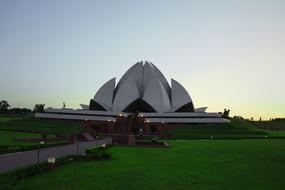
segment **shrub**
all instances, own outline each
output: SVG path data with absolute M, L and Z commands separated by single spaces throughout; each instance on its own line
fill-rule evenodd
M 152 139 L 152 143 L 155 144 L 157 144 L 159 139 L 159 137 L 153 137 Z
M 9 189 L 9 187 L 13 185 L 19 181 L 45 171 L 47 171 L 48 167 L 47 168 L 47 163 L 41 163 L 37 165 L 33 165 L 25 167 L 8 172 L 0 175 L 0 189 Z
M 48 165 L 47 161 L 42 163 L 33 165 L 20 168 L 1 174 L 0 175 L 0 190 L 8 189 L 15 184 L 20 181 L 29 177 L 48 171 Z M 107 147 L 101 147 L 103 146 L 94 148 L 90 149 L 87 149 L 86 152 L 87 156 L 66 156 L 59 158 L 56 159 L 55 166 L 57 167 L 65 164 L 71 162 L 77 161 L 96 160 L 106 160 L 111 158 L 111 154 L 107 152 Z
M 106 146 L 101 146 L 99 147 L 88 149 L 84 152 L 86 153 L 88 159 L 91 160 L 106 160 L 111 158 L 111 155 L 107 150 L 108 147 Z
M 5 189 L 10 189 L 11 186 L 17 183 L 17 182 L 32 176 L 48 171 L 48 166 L 47 162 L 44 162 L 42 163 L 24 167 L 14 170 L 1 174 L 0 175 L 0 190 Z M 82 156 L 63 156 L 65 157 L 57 158 L 56 161 L 56 166 L 60 166 L 69 162 L 75 161 L 82 160 Z
M 43 133 L 42 136 L 43 139 L 47 139 L 47 134 L 45 133 Z

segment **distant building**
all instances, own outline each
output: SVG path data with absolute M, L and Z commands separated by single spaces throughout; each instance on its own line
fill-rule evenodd
M 171 87 L 160 70 L 153 64 L 149 62 L 138 62 L 129 69 L 122 77 L 117 84 L 115 78 L 108 81 L 98 90 L 93 99 L 90 100 L 89 105 L 81 104 L 82 109 L 77 110 L 61 109 L 46 109 L 44 113 L 36 113 L 35 117 L 44 118 L 64 119 L 73 120 L 79 120 L 95 124 L 113 123 L 111 128 L 109 124 L 108 130 L 119 133 L 125 131 L 138 127 L 141 133 L 142 128 L 147 131 L 146 126 L 158 124 L 163 125 L 169 124 L 194 123 L 227 123 L 231 121 L 223 118 L 220 113 L 205 113 L 207 107 L 195 108 L 192 99 L 184 87 L 180 83 L 171 78 Z M 123 130 L 122 126 L 129 126 Z

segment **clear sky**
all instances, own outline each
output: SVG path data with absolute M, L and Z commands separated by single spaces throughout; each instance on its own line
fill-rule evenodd
M 0 0 L 0 98 L 8 101 L 12 107 L 25 107 L 32 108 L 35 103 L 45 103 L 47 107 L 62 107 L 62 102 L 66 102 L 67 107 L 78 108 L 80 103 L 88 104 L 100 86 L 112 77 L 120 78 L 126 70 L 136 62 L 142 60 L 148 60 L 154 63 L 164 73 L 168 80 L 174 78 L 184 85 L 192 97 L 195 107 L 208 106 L 208 111 L 221 111 L 225 108 L 231 109 L 231 115 L 239 115 L 258 118 L 285 117 L 285 1 L 271 0 L 159 0 L 94 0 L 90 1 L 84 0 Z

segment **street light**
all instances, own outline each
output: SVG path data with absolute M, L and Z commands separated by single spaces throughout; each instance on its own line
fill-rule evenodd
M 38 144 L 37 158 L 37 164 L 39 164 L 40 160 L 40 152 L 41 144 L 42 146 L 45 142 L 44 141 L 40 141 L 39 146 Z
M 163 129 L 162 130 L 164 135 L 165 133 L 167 137 L 168 135 L 168 129 L 165 125 L 165 122 L 163 121 L 160 123 L 163 125 L 161 125 Z M 165 132 L 166 130 L 166 134 Z
M 76 153 L 78 157 L 79 154 L 79 139 L 77 134 L 76 141 Z

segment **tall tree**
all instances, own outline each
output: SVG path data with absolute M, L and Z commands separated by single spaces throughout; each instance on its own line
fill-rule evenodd
M 228 109 L 224 109 L 224 111 L 222 115 L 223 118 L 229 118 L 230 109 L 226 110 Z
M 34 107 L 33 111 L 34 113 L 39 112 L 40 113 L 44 112 L 44 110 L 45 104 L 36 104 Z
M 1 102 L 0 100 L 0 110 L 2 110 L 7 111 L 10 106 L 6 100 L 2 100 Z

